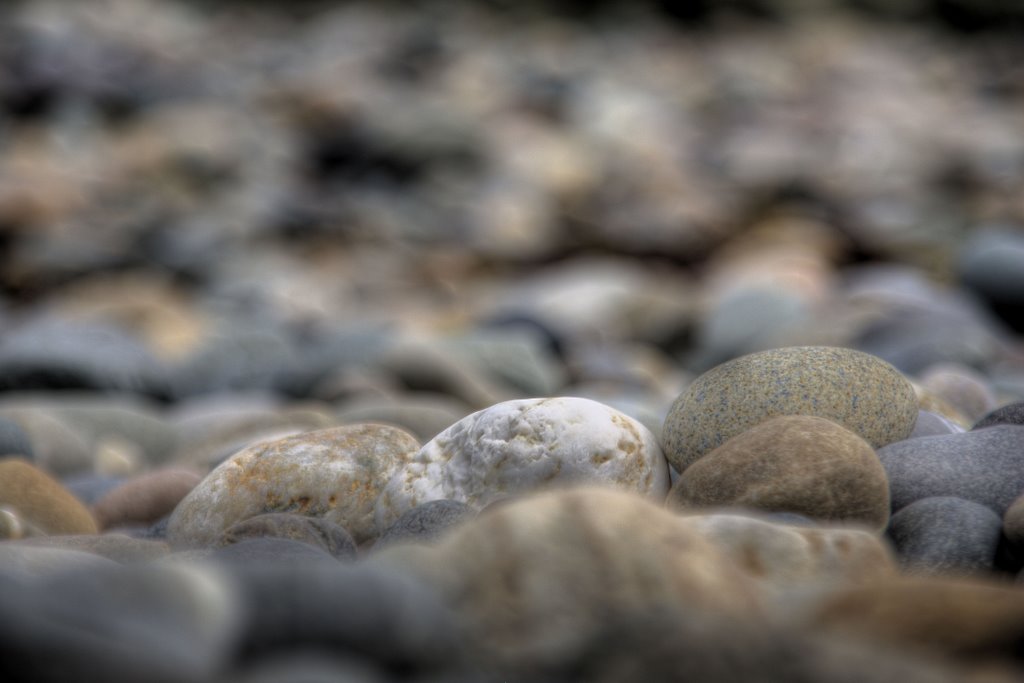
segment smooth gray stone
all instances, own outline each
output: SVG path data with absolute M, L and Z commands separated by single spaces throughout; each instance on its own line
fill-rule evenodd
M 116 566 L 116 562 L 92 553 L 78 550 L 50 547 L 37 547 L 8 541 L 0 543 L 0 572 L 17 573 L 27 576 L 46 577 L 79 570 L 90 570 Z
M 1024 426 L 1001 425 L 974 431 L 904 440 L 879 448 L 877 453 L 889 478 L 892 510 L 897 511 L 919 499 L 937 496 L 959 497 L 985 505 L 1001 516 L 1012 502 L 1024 489 Z
M 126 478 L 89 473 L 84 473 L 71 476 L 61 480 L 61 484 L 77 498 L 86 505 L 93 505 L 105 495 L 124 482 Z
M 436 539 L 446 531 L 477 515 L 470 506 L 462 502 L 451 500 L 435 500 L 417 506 L 405 512 L 380 536 L 374 547 L 381 548 L 395 543 L 408 542 L 428 543 Z
M 1019 401 L 999 407 L 988 413 L 975 423 L 971 430 L 981 429 L 1000 424 L 1005 424 L 1024 425 L 1024 401 Z
M 979 573 L 993 570 L 1003 521 L 989 508 L 984 505 L 957 497 L 941 496 L 920 499 L 902 509 L 892 516 L 887 532 L 896 549 L 902 566 L 907 571 L 930 574 L 951 573 Z
M 208 559 L 233 565 L 245 566 L 255 564 L 290 564 L 303 565 L 317 563 L 335 564 L 335 559 L 320 548 L 304 542 L 289 539 L 264 537 L 244 540 L 215 549 L 208 555 Z
M 357 553 L 356 544 L 351 535 L 342 527 L 326 519 L 286 513 L 268 513 L 245 519 L 233 525 L 223 532 L 218 543 L 225 546 L 253 539 L 274 538 L 296 541 L 308 544 L 340 560 L 355 560 Z
M 34 452 L 28 435 L 18 423 L 8 418 L 0 416 L 0 457 L 15 455 L 22 457 L 30 461 L 34 461 Z
M 945 435 L 963 432 L 962 428 L 946 418 L 931 411 L 919 410 L 917 421 L 913 430 L 908 438 L 917 438 L 927 436 Z

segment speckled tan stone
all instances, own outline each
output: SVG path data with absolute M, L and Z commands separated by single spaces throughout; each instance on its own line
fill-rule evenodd
M 812 415 L 832 420 L 861 436 L 874 448 L 906 438 L 914 427 L 918 409 L 917 400 L 910 382 L 892 366 L 878 358 L 855 350 L 835 347 L 788 347 L 750 354 L 717 366 L 697 378 L 675 401 L 667 415 L 663 432 L 663 448 L 670 463 L 680 472 L 730 438 L 769 418 L 781 415 Z
M 87 508 L 58 482 L 26 461 L 16 458 L 0 459 L 0 506 L 12 509 L 15 515 L 27 524 L 37 528 L 48 534 L 94 534 L 98 531 L 96 523 Z
M 374 506 L 382 488 L 391 477 L 420 447 L 414 437 L 403 430 L 386 425 L 364 424 L 327 429 L 256 444 L 241 451 L 215 469 L 178 504 L 168 521 L 168 539 L 174 547 L 213 545 L 224 530 L 239 521 L 264 513 L 285 512 L 326 519 L 345 528 L 359 543 L 377 536 L 373 520 Z
M 877 530 L 884 529 L 889 517 L 890 507 L 888 479 L 879 459 L 869 444 L 856 434 L 832 421 L 814 416 L 791 415 L 774 417 L 735 436 L 688 467 L 669 493 L 668 504 L 682 507 L 738 506 L 773 512 L 793 512 L 818 520 L 862 523 Z

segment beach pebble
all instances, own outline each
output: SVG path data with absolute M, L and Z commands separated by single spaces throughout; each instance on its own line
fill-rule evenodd
M 881 448 L 877 453 L 889 478 L 892 508 L 894 512 L 919 499 L 937 496 L 954 496 L 986 505 L 1001 516 L 1012 501 L 1024 491 L 1024 425 L 998 425 L 992 427 L 961 433 L 904 440 Z
M 146 562 L 160 558 L 170 553 L 166 543 L 158 541 L 135 538 L 120 533 L 109 533 L 96 535 L 79 535 L 38 537 L 18 541 L 17 545 L 29 547 L 65 549 L 90 553 L 123 564 Z
M 911 573 L 936 574 L 949 573 L 964 574 L 991 571 L 994 564 L 1003 521 L 988 507 L 979 503 L 950 496 L 937 496 L 920 499 L 904 507 L 892 516 L 887 535 L 894 545 L 903 568 Z
M 0 459 L 0 505 L 13 508 L 19 517 L 49 534 L 97 534 L 97 524 L 87 508 L 55 480 L 26 461 L 16 458 Z
M 376 548 L 382 548 L 393 543 L 408 542 L 428 543 L 435 541 L 444 533 L 458 525 L 473 518 L 476 514 L 468 504 L 452 500 L 433 500 L 414 507 L 403 514 L 381 534 L 374 546 Z
M 423 442 L 428 441 L 442 431 L 472 412 L 470 408 L 462 402 L 450 396 L 425 392 L 378 398 L 356 397 L 339 406 L 336 416 L 338 421 L 345 424 L 367 422 L 390 424 L 407 430 Z
M 939 364 L 931 367 L 920 376 L 920 384 L 929 391 L 948 402 L 954 408 L 973 422 L 985 415 L 998 405 L 995 395 L 983 375 L 962 364 Z
M 1007 539 L 1013 543 L 1024 547 L 1024 491 L 1005 511 L 1003 518 L 1003 532 Z
M 297 540 L 275 537 L 259 537 L 242 539 L 214 549 L 203 557 L 210 561 L 238 567 L 290 564 L 305 566 L 318 563 L 334 564 L 334 558 L 318 546 Z
M 0 542 L 0 576 L 18 574 L 27 577 L 47 577 L 71 572 L 88 571 L 109 567 L 118 566 L 117 562 L 91 552 L 55 547 L 38 547 L 30 545 L 24 545 L 19 542 Z
M 919 410 L 917 420 L 913 430 L 907 438 L 916 438 L 926 436 L 946 435 L 950 434 L 963 432 L 964 428 L 947 418 L 939 414 L 926 410 Z
M 161 469 L 138 475 L 121 483 L 104 495 L 94 504 L 92 509 L 101 529 L 127 525 L 149 525 L 172 512 L 177 505 L 203 478 L 195 472 L 183 469 Z
M 831 420 L 859 435 L 874 448 L 906 438 L 912 431 L 918 410 L 916 397 L 909 381 L 884 361 L 853 349 L 826 347 L 786 347 L 747 355 L 717 366 L 697 378 L 674 402 L 665 420 L 663 443 L 666 457 L 680 472 L 730 438 L 772 417 L 783 415 L 811 415 Z
M 15 421 L 6 417 L 0 417 L 0 457 L 17 456 L 31 461 L 34 457 L 34 451 L 29 437 L 25 430 Z
M 383 487 L 397 470 L 410 459 L 419 447 L 418 442 L 406 432 L 390 426 L 367 424 L 341 427 L 301 434 L 274 441 L 255 444 L 236 454 L 213 471 L 181 501 L 172 514 L 168 524 L 168 538 L 174 546 L 203 546 L 212 544 L 228 527 L 244 519 L 269 512 L 286 512 L 327 519 L 347 529 L 358 543 L 377 536 L 373 520 L 374 505 Z
M 390 479 L 376 504 L 377 527 L 383 531 L 408 510 L 430 500 L 447 499 L 463 502 L 478 510 L 492 501 L 512 494 L 550 487 L 589 483 L 616 486 L 660 501 L 668 491 L 668 468 L 655 437 L 637 421 L 598 402 L 580 398 L 564 398 L 526 399 L 504 402 L 468 416 L 432 439 Z
M 355 559 L 357 552 L 355 541 L 345 529 L 326 519 L 285 513 L 268 513 L 245 519 L 231 526 L 223 532 L 217 542 L 222 546 L 257 538 L 277 538 L 306 543 L 326 552 L 336 559 L 349 560 Z
M 737 506 L 772 512 L 794 512 L 817 520 L 858 522 L 881 531 L 889 518 L 889 495 L 886 474 L 870 445 L 855 433 L 827 419 L 805 415 L 785 415 L 769 419 L 735 436 L 687 467 L 669 494 L 668 504 L 685 508 Z
M 1006 424 L 1019 425 L 1024 425 L 1024 401 L 1020 401 L 1007 404 L 993 410 L 985 415 L 975 423 L 972 429 L 976 430 L 996 425 Z

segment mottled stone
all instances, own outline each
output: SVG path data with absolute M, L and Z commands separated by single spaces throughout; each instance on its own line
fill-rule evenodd
M 895 512 L 919 499 L 936 496 L 954 496 L 987 505 L 1000 516 L 1024 488 L 1024 425 L 999 425 L 992 427 L 950 435 L 925 437 L 899 441 L 876 451 L 889 477 L 892 508 Z
M 125 481 L 99 499 L 93 506 L 93 513 L 102 529 L 125 525 L 149 525 L 173 511 L 176 506 L 203 478 L 194 471 L 182 469 L 163 469 L 142 474 Z
M 393 543 L 408 542 L 430 543 L 437 540 L 442 534 L 475 516 L 474 510 L 465 503 L 451 500 L 434 500 L 417 506 L 407 511 L 382 533 L 373 548 L 382 548 Z
M 904 507 L 892 516 L 887 534 L 894 544 L 902 567 L 909 572 L 924 574 L 958 573 L 963 574 L 992 571 L 1000 538 L 1002 520 L 990 508 L 978 503 L 951 496 L 921 498 Z
M 270 512 L 286 512 L 327 519 L 347 529 L 359 543 L 377 536 L 373 520 L 374 505 L 384 484 L 420 446 L 407 432 L 389 426 L 368 424 L 342 427 L 301 434 L 270 442 L 262 442 L 240 452 L 215 469 L 178 504 L 168 524 L 168 537 L 173 545 L 202 546 L 212 544 L 224 530 L 243 519 Z
M 449 533 L 435 546 L 399 544 L 371 555 L 371 563 L 405 567 L 418 573 L 451 603 L 482 648 L 500 659 L 526 662 L 541 661 L 587 641 L 606 619 L 643 615 L 669 604 L 695 613 L 740 616 L 751 621 L 759 618 L 761 598 L 752 578 L 688 522 L 637 495 L 603 487 L 544 492 L 499 505 Z
M 889 518 L 889 495 L 886 474 L 870 445 L 856 434 L 829 420 L 806 415 L 787 415 L 769 419 L 733 437 L 689 466 L 669 494 L 668 503 L 682 507 L 738 506 L 773 512 L 794 512 L 818 520 L 858 522 L 880 530 Z
M 98 529 L 95 521 L 85 506 L 50 476 L 23 460 L 15 458 L 0 459 L 0 504 L 14 509 L 20 518 L 50 534 L 95 534 Z
M 688 466 L 732 437 L 769 418 L 781 415 L 811 415 L 832 420 L 859 435 L 875 448 L 907 437 L 912 431 L 918 408 L 912 385 L 897 371 L 880 359 L 851 349 L 827 347 L 789 347 L 750 354 L 715 367 L 699 377 L 676 399 L 666 418 L 663 439 L 666 457 L 681 472 Z
M 462 501 L 477 509 L 503 496 L 545 488 L 588 483 L 620 487 L 660 501 L 668 490 L 668 468 L 655 437 L 637 421 L 605 405 L 587 399 L 562 397 L 546 399 L 524 399 L 497 404 L 464 418 L 431 440 L 389 481 L 376 505 L 377 526 L 382 532 L 403 513 L 424 502 L 441 499 Z
M 896 566 L 890 550 L 876 535 L 865 529 L 798 525 L 778 522 L 770 517 L 723 513 L 686 515 L 681 518 L 686 524 L 700 533 L 731 559 L 736 567 L 754 578 L 770 595 L 785 598 L 794 592 L 869 581 L 894 574 Z
M 122 564 L 145 562 L 161 558 L 169 553 L 169 548 L 165 542 L 133 538 L 123 534 L 111 533 L 112 534 L 92 535 L 52 536 L 20 540 L 17 545 L 64 549 L 91 553 Z
M 355 559 L 357 552 L 355 541 L 345 529 L 327 519 L 284 513 L 268 513 L 242 520 L 225 530 L 218 540 L 218 545 L 224 546 L 255 538 L 279 538 L 306 543 L 327 552 L 336 559 L 350 560 Z
M 1020 425 L 1024 425 L 1024 401 L 1020 401 L 1004 405 L 988 413 L 975 423 L 972 429 L 976 430 L 996 425 L 1007 424 Z

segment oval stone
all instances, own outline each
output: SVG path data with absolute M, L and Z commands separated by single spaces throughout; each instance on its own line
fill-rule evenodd
M 478 510 L 493 501 L 517 493 L 576 484 L 610 485 L 661 500 L 668 491 L 669 474 L 667 464 L 654 435 L 636 420 L 599 402 L 581 398 L 562 397 L 507 401 L 467 416 L 432 439 L 388 483 L 378 502 L 376 511 L 378 527 L 383 532 L 406 511 L 431 500 L 446 499 L 463 502 Z
M 107 493 L 94 505 L 93 511 L 101 527 L 105 529 L 121 525 L 149 525 L 170 513 L 176 506 L 203 478 L 192 470 L 169 468 L 141 474 L 124 482 Z
M 219 538 L 218 545 L 225 546 L 252 539 L 267 538 L 276 538 L 302 542 L 320 549 L 337 559 L 354 560 L 357 554 L 357 547 L 350 534 L 343 528 L 325 519 L 284 513 L 268 513 L 243 520 L 228 528 Z
M 684 507 L 740 506 L 771 512 L 794 512 L 817 520 L 859 522 L 878 530 L 884 528 L 889 516 L 889 489 L 885 471 L 871 446 L 856 434 L 829 420 L 811 416 L 795 415 L 772 418 L 735 436 L 688 467 L 681 475 L 668 497 L 669 504 Z
M 168 538 L 174 546 L 208 546 L 214 544 L 222 532 L 235 523 L 260 514 L 282 512 L 324 518 L 347 529 L 359 543 L 376 536 L 373 515 L 374 505 L 383 486 L 420 446 L 406 431 L 385 425 L 367 424 L 341 427 L 305 433 L 270 442 L 261 442 L 243 450 L 220 465 L 186 496 L 174 510 L 168 524 Z
M 781 348 L 746 355 L 713 368 L 696 379 L 674 402 L 667 415 L 663 432 L 663 444 L 666 457 L 680 472 L 730 438 L 772 417 L 783 415 L 811 415 L 832 420 L 862 437 L 874 448 L 907 438 L 913 429 L 918 410 L 917 399 L 912 385 L 899 371 L 877 357 L 847 348 L 810 346 Z
M 20 519 L 48 534 L 94 534 L 98 531 L 96 522 L 86 507 L 50 476 L 22 459 L 11 458 L 0 460 L 0 505 L 12 508 Z

